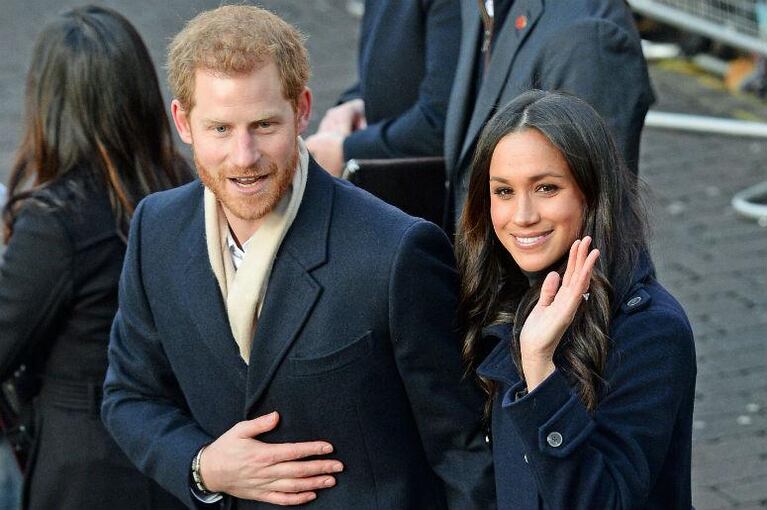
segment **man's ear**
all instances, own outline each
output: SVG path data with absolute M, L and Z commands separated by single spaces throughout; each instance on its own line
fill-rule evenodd
M 192 137 L 189 114 L 182 106 L 178 99 L 173 99 L 171 103 L 171 112 L 174 123 L 180 138 L 185 144 L 192 144 Z
M 312 95 L 311 90 L 306 86 L 297 99 L 296 106 L 296 110 L 297 130 L 298 134 L 302 134 L 308 127 L 311 115 Z

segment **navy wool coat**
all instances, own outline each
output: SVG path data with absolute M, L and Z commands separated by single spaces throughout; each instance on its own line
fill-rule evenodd
M 678 302 L 653 278 L 649 266 L 643 264 L 636 273 L 636 282 L 624 298 L 611 323 L 610 334 L 612 341 L 604 376 L 607 383 L 595 412 L 589 412 L 581 402 L 566 376 L 558 369 L 530 393 L 515 400 L 515 394 L 525 387 L 512 359 L 509 343 L 511 325 L 492 326 L 484 330 L 485 336 L 497 338 L 498 344 L 478 368 L 478 374 L 498 382 L 499 389 L 493 403 L 492 418 L 492 438 L 499 509 L 517 510 L 538 509 L 691 509 L 691 437 L 696 365 L 692 332 L 685 314 Z
M 457 286 L 451 247 L 445 235 L 433 224 L 411 217 L 345 182 L 332 178 L 312 161 L 300 209 L 278 252 L 270 278 L 255 336 L 249 366 L 242 361 L 231 333 L 219 287 L 209 264 L 204 235 L 203 189 L 199 182 L 151 196 L 142 202 L 135 213 L 120 288 L 120 304 L 112 332 L 102 414 L 108 429 L 139 468 L 193 508 L 189 479 L 191 461 L 197 450 L 239 422 L 278 410 L 282 416 L 278 428 L 258 438 L 269 443 L 328 440 L 345 467 L 333 488 L 320 491 L 311 509 L 485 510 L 494 499 L 491 453 L 483 441 L 480 422 L 482 399 L 475 388 L 463 382 L 459 340 L 452 328 Z M 225 508 L 266 509 L 273 505 L 227 498 Z
M 459 51 L 461 25 L 459 0 L 366 0 L 360 35 L 358 66 L 359 81 L 342 95 L 340 103 L 359 97 L 364 100 L 367 128 L 353 132 L 343 142 L 344 159 L 389 158 L 442 155 L 445 119 Z

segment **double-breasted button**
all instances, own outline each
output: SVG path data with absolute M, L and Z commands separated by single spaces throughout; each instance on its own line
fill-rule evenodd
M 491 440 L 490 436 L 486 434 L 484 437 L 485 442 L 488 444 L 490 444 Z
M 524 453 L 523 458 L 525 463 L 529 464 L 528 456 L 525 454 Z
M 640 296 L 636 296 L 632 298 L 626 303 L 627 306 L 632 308 L 638 305 L 642 302 L 642 297 Z
M 547 435 L 546 441 L 549 445 L 554 448 L 560 447 L 563 443 L 563 439 L 562 435 L 558 432 L 552 432 Z

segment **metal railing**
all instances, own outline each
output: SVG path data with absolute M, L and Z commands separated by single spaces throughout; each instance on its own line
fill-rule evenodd
M 767 0 L 627 0 L 634 11 L 685 31 L 695 33 L 734 47 L 760 55 L 762 59 L 767 59 Z M 649 112 L 645 125 L 650 128 L 669 129 L 724 134 L 731 136 L 743 136 L 767 138 L 767 123 L 760 123 L 658 112 Z M 761 225 L 767 226 L 767 181 L 736 193 L 732 200 L 732 206 L 740 214 L 758 220 Z

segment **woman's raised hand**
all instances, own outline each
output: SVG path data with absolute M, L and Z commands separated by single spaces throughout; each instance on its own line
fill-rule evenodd
M 554 371 L 553 354 L 564 333 L 573 320 L 578 307 L 582 300 L 586 299 L 593 268 L 599 254 L 598 249 L 588 250 L 592 239 L 587 236 L 580 240 L 576 240 L 570 250 L 566 270 L 560 286 L 560 276 L 555 272 L 550 272 L 546 277 L 542 286 L 539 300 L 525 321 L 520 334 L 520 343 L 522 366 L 528 391 L 532 390 Z

